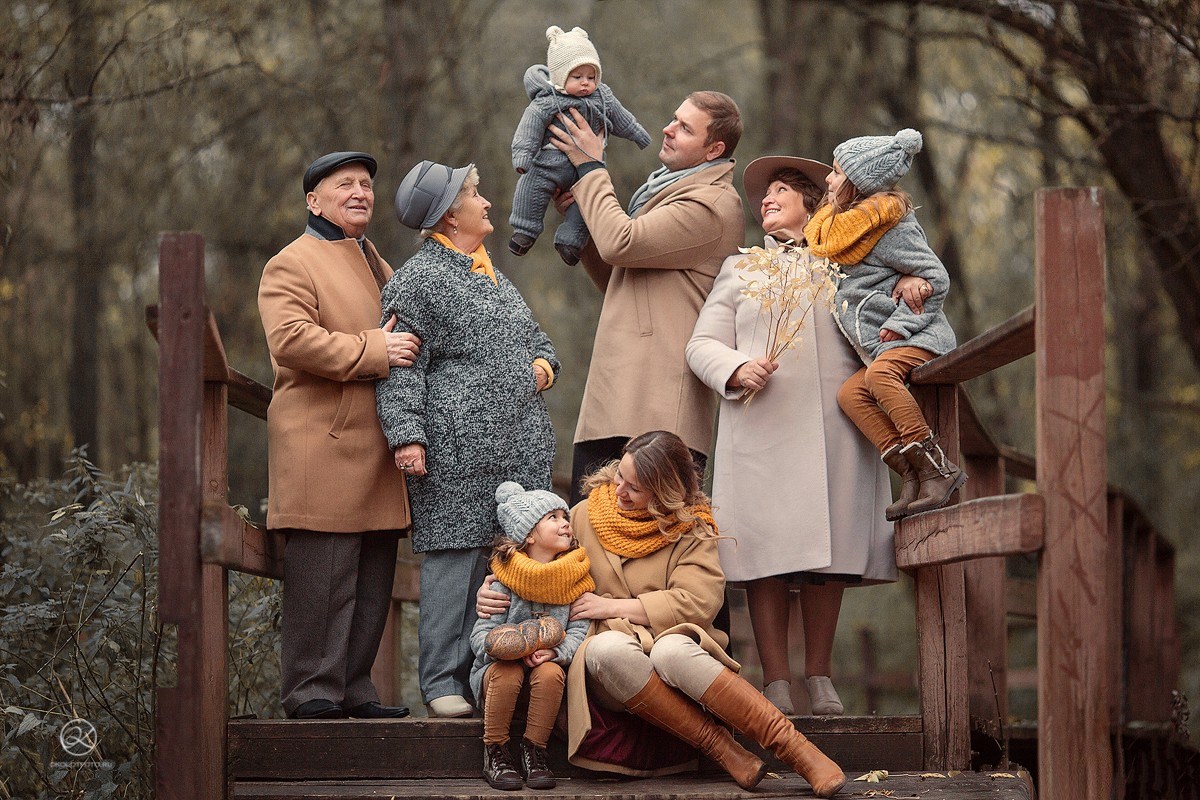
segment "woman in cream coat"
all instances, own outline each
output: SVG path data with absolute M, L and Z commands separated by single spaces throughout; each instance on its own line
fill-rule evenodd
M 896 580 L 892 525 L 883 518 L 891 493 L 888 472 L 869 443 L 837 407 L 837 390 L 861 365 L 830 314 L 819 304 L 806 317 L 800 341 L 774 363 L 764 360 L 769 323 L 758 302 L 740 293 L 749 277 L 738 267 L 742 254 L 728 257 L 702 310 L 686 353 L 691 370 L 722 397 L 713 476 L 715 516 L 723 536 L 717 546 L 727 580 L 744 583 L 767 697 L 785 713 L 792 713 L 787 639 L 791 590 L 798 590 L 804 627 L 806 683 L 814 715 L 841 714 L 844 709 L 829 677 L 832 648 L 843 591 L 846 585 Z M 832 168 L 816 161 L 772 155 L 754 160 L 743 173 L 751 208 L 767 233 L 765 247 L 802 239 L 803 225 L 821 200 L 824 177 Z M 739 399 L 748 388 L 761 390 L 749 406 Z

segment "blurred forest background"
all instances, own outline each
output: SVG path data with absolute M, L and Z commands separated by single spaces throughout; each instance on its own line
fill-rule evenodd
M 380 159 L 372 240 L 397 268 L 416 249 L 413 235 L 394 221 L 391 199 L 400 178 L 419 159 L 478 164 L 497 230 L 488 241 L 498 267 L 515 280 L 556 345 L 565 369 L 548 398 L 559 439 L 559 470 L 564 476 L 601 298 L 581 270 L 561 264 L 547 234 L 523 260 L 507 253 L 507 219 L 515 178 L 508 146 L 526 102 L 520 79 L 528 64 L 544 62 L 547 25 L 588 29 L 602 59 L 604 79 L 656 139 L 645 152 L 619 139 L 609 145 L 609 164 L 623 199 L 655 168 L 661 128 L 688 91 L 711 87 L 737 99 L 748 126 L 736 155 L 741 165 L 764 153 L 788 153 L 830 160 L 833 145 L 850 136 L 920 128 L 926 144 L 904 186 L 916 197 L 921 221 L 955 281 L 947 309 L 962 342 L 1032 303 L 1034 192 L 1045 185 L 1099 185 L 1105 190 L 1108 246 L 1108 403 L 1110 473 L 1178 548 L 1178 587 L 1188 695 L 1200 697 L 1200 397 L 1200 5 L 1192 0 L 839 0 L 364 0 L 340 3 L 257 0 L 9 0 L 0 12 L 0 475 L 9 488 L 55 479 L 77 445 L 106 473 L 156 458 L 156 409 L 172 392 L 156 383 L 157 348 L 143 321 L 143 308 L 157 299 L 157 240 L 160 230 L 196 230 L 205 236 L 209 303 L 221 326 L 231 364 L 269 386 L 271 371 L 254 297 L 262 265 L 304 229 L 303 169 L 315 156 L 334 149 L 365 149 Z M 911 601 L 904 581 L 891 589 L 849 593 L 838 644 L 840 670 L 857 671 L 859 626 L 870 625 L 888 669 L 913 669 Z M 996 438 L 1032 453 L 1032 363 L 1018 363 L 967 387 Z M 231 416 L 232 497 L 259 518 L 266 487 L 264 425 L 235 411 Z M 748 242 L 759 234 L 747 209 Z M 38 586 L 36 570 L 19 585 Z

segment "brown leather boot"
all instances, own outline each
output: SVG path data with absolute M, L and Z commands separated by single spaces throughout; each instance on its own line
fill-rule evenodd
M 908 506 L 918 497 L 919 487 L 918 473 L 901 452 L 902 445 L 897 444 L 890 448 L 880 456 L 883 461 L 890 469 L 901 477 L 902 485 L 899 498 L 885 509 L 885 518 L 889 521 L 894 521 L 908 514 Z
M 625 703 L 627 710 L 687 742 L 715 761 L 745 790 L 752 789 L 761 781 L 767 770 L 765 763 L 737 744 L 729 730 L 718 724 L 693 701 L 683 693 L 665 684 L 653 671 L 647 684 Z
M 953 492 L 961 488 L 968 478 L 967 474 L 953 462 L 948 459 L 938 443 L 938 437 L 932 433 L 924 439 L 903 446 L 901 453 L 917 472 L 920 484 L 918 497 L 909 504 L 905 514 L 914 514 L 942 507 L 948 502 Z
M 801 733 L 761 694 L 748 683 L 726 668 L 710 686 L 700 700 L 703 705 L 723 720 L 770 750 L 810 784 L 818 797 L 827 798 L 837 793 L 846 782 L 846 777 L 838 765 L 826 756 Z

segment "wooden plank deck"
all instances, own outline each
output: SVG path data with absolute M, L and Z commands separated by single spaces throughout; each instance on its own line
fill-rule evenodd
M 751 800 L 755 798 L 813 798 L 812 790 L 803 779 L 789 773 L 776 777 L 770 775 L 752 792 L 742 791 L 730 780 L 708 775 L 674 776 L 649 779 L 625 779 L 613 777 L 561 778 L 556 789 L 507 792 L 492 789 L 481 778 L 467 779 L 281 783 L 248 782 L 236 784 L 232 796 L 236 800 L 318 800 L 325 797 L 346 800 L 389 798 L 422 798 L 426 800 L 473 800 L 477 798 L 516 797 L 555 800 L 606 798 L 610 800 Z M 896 800 L 1031 800 L 1035 797 L 1027 774 L 1016 770 L 1006 773 L 966 772 L 923 778 L 919 772 L 893 773 L 878 783 L 850 781 L 837 796 L 838 800 L 874 798 Z
M 227 775 L 232 781 L 453 779 L 476 777 L 482 765 L 482 720 L 409 718 L 401 720 L 296 721 L 245 719 L 229 721 Z M 794 718 L 798 728 L 848 771 L 873 769 L 912 770 L 922 767 L 922 732 L 919 716 Z M 591 772 L 567 764 L 563 740 L 553 737 L 549 749 L 552 768 L 561 776 L 596 776 Z M 782 764 L 742 738 L 743 744 L 763 757 L 774 769 L 783 770 Z

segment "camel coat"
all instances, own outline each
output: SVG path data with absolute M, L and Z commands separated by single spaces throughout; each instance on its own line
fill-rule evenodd
M 713 482 L 714 517 L 724 538 L 718 542 L 721 564 L 728 581 L 744 581 L 805 571 L 857 575 L 869 582 L 896 580 L 892 525 L 883 516 L 892 495 L 888 472 L 872 445 L 840 410 L 836 397 L 842 382 L 862 366 L 825 306 L 818 304 L 805 318 L 801 341 L 779 358 L 779 369 L 748 406 L 738 399 L 742 390 L 726 390 L 726 382 L 742 364 L 765 353 L 770 321 L 758 302 L 740 294 L 748 276 L 736 267 L 743 255 L 729 256 L 701 313 L 686 351 L 689 365 L 703 381 L 723 398 L 718 429 Z M 776 246 L 768 236 L 767 247 Z
M 677 542 L 644 557 L 624 559 L 605 550 L 598 540 L 588 517 L 586 498 L 571 511 L 572 528 L 580 544 L 588 553 L 597 595 L 621 599 L 639 598 L 652 622 L 648 628 L 623 619 L 593 621 L 588 634 L 576 652 L 568 672 L 566 691 L 568 712 L 568 758 L 572 764 L 587 768 L 641 775 L 647 774 L 609 763 L 600 763 L 577 755 L 580 744 L 591 728 L 586 677 L 585 656 L 591 637 L 606 630 L 618 630 L 638 639 L 647 654 L 658 637 L 678 632 L 696 640 L 703 649 L 728 668 L 738 672 L 741 666 L 724 652 L 729 637 L 712 626 L 712 621 L 723 603 L 725 582 L 717 552 L 716 540 L 685 535 Z
M 717 400 L 687 367 L 683 352 L 701 308 L 726 255 L 743 243 L 744 225 L 740 199 L 732 184 L 733 162 L 702 170 L 682 179 L 653 196 L 632 220 L 619 205 L 607 170 L 596 169 L 585 175 L 571 188 L 593 239 L 582 253 L 582 262 L 599 289 L 605 293 L 574 441 L 581 442 L 614 437 L 632 437 L 651 430 L 675 431 L 693 451 L 709 454 Z
M 347 533 L 408 528 L 410 517 L 404 477 L 396 467 L 376 413 L 374 381 L 387 375 L 389 367 L 383 331 L 379 327 L 381 293 L 356 239 L 325 240 L 302 234 L 267 263 L 260 282 L 258 303 L 274 370 L 274 391 L 268 413 L 269 465 L 268 527 Z M 393 273 L 390 267 L 378 258 L 385 279 Z M 378 259 L 372 243 L 364 243 Z

